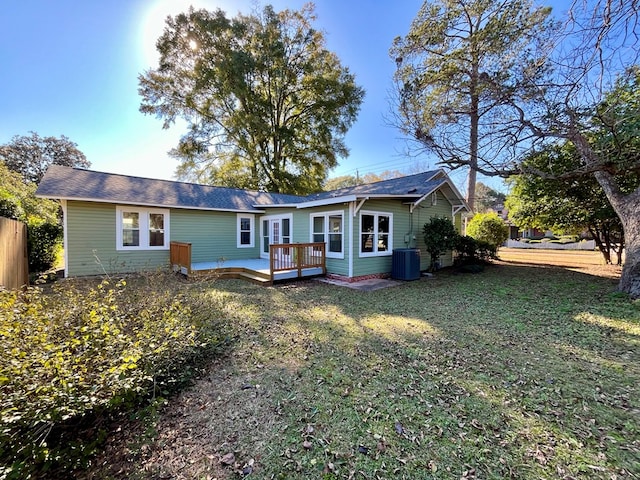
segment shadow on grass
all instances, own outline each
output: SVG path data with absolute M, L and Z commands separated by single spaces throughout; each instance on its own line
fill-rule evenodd
M 639 349 L 640 307 L 613 292 L 616 281 L 560 268 L 498 265 L 479 275 L 440 274 L 434 279 L 416 281 L 385 290 L 363 292 L 311 281 L 264 288 L 237 281 L 223 281 L 201 287 L 228 319 L 235 340 L 232 355 L 219 361 L 206 379 L 180 397 L 158 423 L 159 436 L 139 471 L 155 462 L 154 474 L 165 473 L 181 479 L 220 471 L 218 458 L 233 451 L 235 460 L 222 470 L 230 477 L 250 471 L 253 478 L 381 478 L 631 478 L 640 475 Z M 204 436 L 199 449 L 190 438 Z M 188 461 L 201 466 L 176 468 Z
M 390 475 L 389 463 L 399 462 L 403 471 L 459 476 L 472 471 L 485 478 L 578 476 L 587 475 L 591 478 L 638 474 L 639 433 L 637 384 L 640 379 L 638 337 L 640 311 L 627 300 L 613 294 L 614 281 L 557 268 L 498 266 L 477 277 L 444 274 L 437 278 L 377 292 L 356 292 L 331 286 L 309 285 L 268 290 L 261 294 L 270 313 L 263 316 L 266 329 L 276 317 L 316 346 L 309 361 L 300 362 L 297 373 L 300 387 L 288 421 L 321 423 L 335 461 L 347 468 Z M 332 463 L 330 457 L 315 461 L 312 452 L 302 452 L 304 459 L 278 465 L 270 470 L 294 472 Z M 380 437 L 388 443 L 372 457 L 351 457 L 349 447 L 362 443 L 374 452 Z M 313 413 L 312 417 L 299 415 L 307 408 Z

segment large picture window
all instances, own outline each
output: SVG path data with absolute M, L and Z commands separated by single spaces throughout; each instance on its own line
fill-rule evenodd
M 360 256 L 376 256 L 391 255 L 393 242 L 392 235 L 392 214 L 388 213 L 368 212 L 361 212 L 360 217 Z
M 255 235 L 254 230 L 255 230 L 254 223 L 255 222 L 253 214 L 237 214 L 237 248 L 249 248 L 254 247 L 254 239 Z
M 316 214 L 311 214 L 311 242 L 322 242 L 326 243 L 326 256 L 330 258 L 343 258 L 343 212 L 326 212 L 328 213 Z
M 116 246 L 117 250 L 142 250 L 165 249 L 169 249 L 169 210 L 159 209 L 147 209 L 135 207 L 123 206 L 116 207 L 117 217 Z

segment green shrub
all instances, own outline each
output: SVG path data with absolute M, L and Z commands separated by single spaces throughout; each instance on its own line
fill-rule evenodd
M 191 378 L 198 363 L 220 344 L 219 328 L 210 320 L 211 306 L 198 305 L 199 296 L 179 294 L 150 280 L 139 281 L 133 289 L 124 281 L 113 283 L 105 281 L 92 288 L 77 288 L 70 282 L 55 287 L 55 293 L 45 294 L 39 286 L 23 291 L 0 291 L 0 337 L 4 349 L 0 364 L 0 478 L 25 478 L 54 468 L 70 470 L 81 467 L 102 438 L 98 427 L 87 441 L 78 438 L 74 425 L 92 424 L 92 420 L 138 404 L 142 399 L 164 395 Z
M 423 225 L 423 234 L 427 252 L 430 254 L 431 264 L 431 270 L 435 270 L 439 260 L 440 255 L 453 248 L 459 235 L 450 219 L 445 217 L 439 217 L 435 216 L 430 218 L 428 222 Z
M 63 236 L 62 228 L 59 224 L 46 222 L 37 224 L 29 224 L 27 230 L 27 247 L 28 253 L 29 271 L 34 273 L 39 272 L 44 272 L 51 269 L 55 264 L 59 252 L 61 248 L 62 234 Z
M 494 211 L 489 213 L 484 213 L 476 214 L 469 223 L 467 227 L 467 235 L 479 240 L 489 243 L 497 248 L 507 240 L 509 232 L 508 228 L 503 219 L 498 216 Z
M 456 265 L 468 265 L 480 263 L 487 263 L 491 260 L 497 258 L 496 253 L 496 248 L 492 245 L 486 242 L 481 241 L 469 236 L 458 236 L 454 249 L 457 255 L 456 260 Z

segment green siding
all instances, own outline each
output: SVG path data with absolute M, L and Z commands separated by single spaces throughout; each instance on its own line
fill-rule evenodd
M 408 205 L 403 205 L 400 200 L 370 200 L 365 202 L 361 208 L 353 219 L 352 238 L 351 244 L 353 249 L 354 256 L 353 261 L 353 276 L 357 277 L 359 276 L 384 273 L 391 273 L 392 267 L 392 250 L 398 248 L 405 248 L 408 246 L 405 242 L 405 234 L 409 233 L 410 218 Z M 381 256 L 365 257 L 360 257 L 360 218 L 363 211 L 368 212 L 393 213 L 393 240 L 392 247 L 388 255 Z
M 327 272 L 339 275 L 348 276 L 348 261 L 349 247 L 347 226 L 350 222 L 349 215 L 349 209 L 347 204 L 342 204 L 304 209 L 300 209 L 293 212 L 293 241 L 299 243 L 304 243 L 311 242 L 311 225 L 310 221 L 311 215 L 320 213 L 331 212 L 343 212 L 344 258 L 326 258 Z
M 97 275 L 106 272 L 111 274 L 153 269 L 169 265 L 169 250 L 116 251 L 116 205 L 87 202 L 68 201 L 67 206 L 67 276 Z M 237 248 L 237 216 L 235 212 L 218 212 L 175 209 L 170 209 L 170 240 L 188 242 L 192 243 L 192 263 L 217 261 L 222 258 L 227 259 L 258 258 L 258 253 L 259 216 L 255 216 L 254 248 Z
M 435 216 L 448 218 L 452 221 L 452 205 L 444 196 L 441 192 L 437 192 L 437 200 L 436 205 L 432 205 L 430 197 L 423 201 L 414 211 L 414 228 L 417 242 L 417 246 L 421 251 L 421 270 L 427 270 L 430 266 L 430 256 L 425 249 L 424 236 L 422 231 L 424 224 L 428 222 L 430 218 Z M 448 252 L 441 256 L 440 260 L 443 267 L 452 265 L 452 253 Z
M 430 265 L 430 259 L 425 247 L 422 231 L 423 225 L 433 216 L 444 216 L 451 219 L 451 203 L 438 191 L 436 205 L 431 205 L 431 198 L 424 199 L 411 215 L 409 205 L 404 204 L 399 200 L 394 201 L 388 200 L 374 200 L 365 202 L 361 209 L 354 219 L 351 244 L 354 252 L 354 264 L 353 275 L 358 276 L 382 273 L 390 273 L 392 269 L 392 255 L 371 257 L 360 257 L 359 248 L 359 232 L 360 212 L 365 211 L 388 213 L 393 213 L 393 249 L 406 248 L 420 248 L 421 270 L 427 270 Z M 452 256 L 450 252 L 441 257 L 442 266 L 448 266 L 452 264 Z
M 213 262 L 223 259 L 234 259 L 259 258 L 259 215 L 254 216 L 254 248 L 237 248 L 237 214 L 233 212 L 223 212 L 188 210 L 171 210 L 171 240 L 175 241 L 188 242 L 192 244 L 192 263 L 207 262 Z
M 68 276 L 77 276 L 121 273 L 156 268 L 160 266 L 168 266 L 169 256 L 169 250 L 135 251 L 116 251 L 116 206 L 112 204 L 105 204 L 86 202 L 68 201 L 66 210 L 67 240 L 67 259 L 66 272 Z

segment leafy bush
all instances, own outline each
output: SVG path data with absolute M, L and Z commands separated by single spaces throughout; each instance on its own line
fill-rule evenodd
M 429 252 L 431 259 L 431 270 L 435 269 L 440 256 L 447 251 L 452 250 L 459 235 L 450 219 L 443 217 L 434 216 L 423 226 L 423 234 L 427 252 Z
M 27 230 L 27 244 L 29 268 L 29 272 L 44 272 L 52 268 L 55 264 L 59 252 L 61 248 L 61 242 L 63 234 L 61 225 L 54 223 L 40 223 L 38 224 L 29 224 Z
M 492 259 L 497 258 L 496 252 L 496 248 L 492 245 L 488 243 L 469 236 L 458 236 L 453 249 L 457 253 L 456 260 L 456 265 L 468 265 L 480 263 L 487 263 Z
M 476 214 L 469 223 L 467 227 L 467 234 L 472 237 L 490 244 L 497 248 L 501 245 L 508 239 L 509 231 L 507 226 L 503 220 L 495 212 L 490 213 Z
M 78 438 L 72 427 L 112 413 L 119 408 L 134 406 L 143 399 L 165 394 L 192 377 L 195 366 L 220 344 L 219 327 L 210 319 L 211 305 L 200 305 L 202 296 L 178 294 L 160 282 L 146 277 L 133 288 L 123 280 L 113 283 L 107 280 L 92 288 L 77 288 L 70 282 L 55 287 L 54 293 L 46 294 L 38 286 L 24 291 L 0 291 L 0 335 L 4 350 L 0 362 L 0 478 L 27 478 L 31 475 L 55 468 L 72 469 L 82 466 L 102 437 L 97 427 L 88 442 Z

